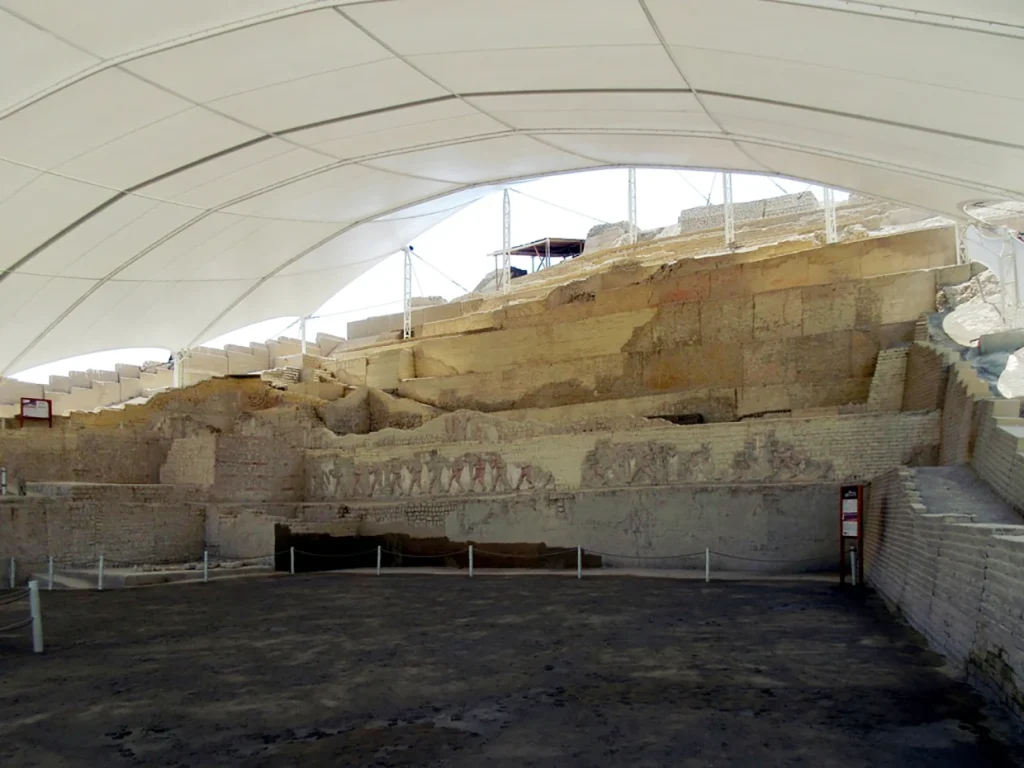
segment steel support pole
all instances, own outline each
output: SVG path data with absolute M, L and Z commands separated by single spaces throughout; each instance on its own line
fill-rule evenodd
M 98 564 L 98 570 L 97 591 L 103 591 L 104 562 L 104 556 L 100 554 Z
M 631 245 L 637 243 L 637 201 L 636 168 L 628 168 L 628 224 L 629 226 L 628 241 Z
M 307 322 L 307 317 L 302 317 L 300 321 L 300 330 L 301 352 L 302 355 L 306 355 L 307 351 L 307 342 L 306 338 Z
M 826 239 L 827 243 L 836 243 L 838 240 L 834 194 L 833 190 L 828 187 L 823 187 L 823 197 L 825 220 L 825 225 Z
M 9 561 L 9 585 L 10 589 L 14 589 L 16 585 L 16 565 L 15 558 L 12 556 Z
M 293 546 L 290 549 L 290 574 L 293 575 L 295 574 L 295 550 Z
M 48 591 L 52 591 L 54 584 L 54 558 L 51 554 L 48 559 Z
M 706 547 L 705 552 L 705 579 L 706 583 L 710 583 L 710 551 L 709 547 Z
M 577 545 L 577 578 L 580 579 L 582 578 L 582 547 Z
M 382 547 L 378 544 L 377 552 L 376 575 L 381 575 L 382 549 Z
M 8 487 L 7 484 L 7 472 L 6 467 L 0 467 L 0 496 L 6 496 Z
M 469 545 L 468 552 L 468 563 L 469 577 L 473 578 L 474 572 L 474 554 L 473 545 Z
M 403 247 L 404 261 L 403 298 L 403 339 L 407 339 L 412 337 L 412 323 L 411 319 L 412 305 L 412 274 L 411 247 Z
M 507 294 L 510 290 L 511 276 L 511 257 L 510 253 L 511 243 L 511 210 L 509 190 L 507 188 L 503 190 L 503 222 L 502 251 L 503 255 L 501 276 L 502 292 Z
M 723 207 L 724 219 L 724 231 L 725 243 L 728 248 L 732 248 L 736 246 L 735 237 L 735 225 L 733 203 L 732 180 L 731 173 L 723 173 L 723 187 L 724 203 Z
M 203 583 L 208 583 L 208 573 L 209 569 L 208 554 L 208 550 L 204 550 L 203 557 Z
M 550 238 L 545 238 L 545 257 L 542 265 L 545 269 L 551 266 L 551 247 Z
M 34 653 L 42 653 L 44 649 L 42 623 L 38 581 L 33 579 L 29 583 L 30 612 L 32 620 L 32 627 L 33 649 Z

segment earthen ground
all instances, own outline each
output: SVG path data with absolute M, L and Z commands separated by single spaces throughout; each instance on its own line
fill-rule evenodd
M 453 578 L 448 577 L 308 575 L 96 593 L 43 593 L 47 654 L 32 657 L 23 639 L 0 638 L 0 766 L 568 766 L 974 766 L 1023 764 L 1024 752 L 1005 723 L 941 668 L 941 660 L 873 598 L 851 594 L 821 580 L 717 583 L 637 578 L 575 580 L 548 576 Z

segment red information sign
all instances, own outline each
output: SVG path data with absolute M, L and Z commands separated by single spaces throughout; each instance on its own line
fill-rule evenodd
M 53 409 L 53 404 L 51 399 L 31 398 L 22 397 L 21 400 L 21 405 L 19 417 L 21 427 L 24 427 L 24 422 L 26 419 L 45 420 L 49 421 L 49 426 L 52 427 Z

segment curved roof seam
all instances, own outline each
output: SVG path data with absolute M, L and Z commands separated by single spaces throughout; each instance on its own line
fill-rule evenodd
M 650 26 L 661 46 L 663 51 L 685 85 L 691 92 L 705 114 L 725 136 L 729 136 L 729 132 L 724 125 L 711 111 L 704 102 L 700 95 L 692 86 L 681 65 L 673 52 L 657 22 L 647 4 L 646 0 L 637 0 Z M 739 142 L 732 140 L 735 147 L 758 167 L 763 168 L 766 172 L 773 173 L 774 171 L 749 153 Z
M 0 8 L 15 18 L 47 33 L 57 39 L 98 60 L 98 64 L 67 77 L 48 88 L 42 90 L 5 109 L 0 111 L 0 121 L 66 88 L 111 68 L 153 55 L 183 47 L 193 43 L 268 23 L 281 19 L 329 9 L 335 5 L 356 4 L 362 5 L 391 1 L 387 0 L 361 0 L 357 3 L 333 2 L 326 0 L 312 0 L 306 3 L 286 9 L 240 20 L 236 22 L 204 30 L 178 38 L 164 41 L 148 47 L 106 58 L 82 48 L 71 41 L 66 40 L 18 13 L 4 6 Z
M 970 22 L 976 24 L 994 25 L 1018 32 L 1024 33 L 1024 27 L 1012 23 L 946 14 L 940 14 L 925 10 L 911 9 L 878 2 L 865 2 L 861 0 L 841 0 L 846 6 L 863 6 L 864 10 L 853 7 L 828 6 L 813 2 L 802 2 L 798 0 L 758 0 L 759 2 L 861 16 L 921 25 L 938 27 L 959 31 L 967 31 L 1003 37 L 1020 39 L 1024 34 L 1003 33 L 995 30 L 989 30 L 921 18 L 908 18 L 900 15 L 872 12 L 872 10 L 885 10 L 917 15 L 924 15 L 937 19 L 949 19 Z
M 478 105 L 471 103 L 462 95 L 456 91 L 411 62 L 406 56 L 401 54 L 395 49 L 378 36 L 369 31 L 365 26 L 355 20 L 340 7 L 334 5 L 333 10 L 339 15 L 345 19 L 354 27 L 405 65 L 473 110 L 504 126 L 512 132 L 517 132 L 517 128 L 508 122 L 497 117 Z M 583 159 L 592 162 L 598 162 L 597 160 L 577 153 L 569 152 Z

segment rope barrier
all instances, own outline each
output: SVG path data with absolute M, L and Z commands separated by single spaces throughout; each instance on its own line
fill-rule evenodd
M 376 548 L 355 553 L 333 554 L 324 554 L 308 552 L 296 549 L 295 554 L 301 554 L 306 556 L 323 558 L 338 559 L 361 557 L 371 554 L 376 554 L 377 550 Z
M 28 626 L 33 623 L 33 618 L 31 617 L 27 619 L 4 627 L 0 627 L 0 633 L 4 633 L 10 631 L 16 630 Z
M 0 601 L 0 605 L 4 605 L 22 600 L 29 595 L 29 590 L 23 589 L 12 595 L 5 595 Z
M 533 555 L 493 552 L 474 547 L 474 554 L 481 555 L 479 554 L 495 557 L 519 559 L 537 559 L 564 555 L 568 553 L 576 554 L 576 548 L 571 548 L 540 554 Z
M 797 559 L 780 559 L 756 558 L 727 554 L 711 550 L 711 554 L 730 559 L 752 562 L 777 563 L 780 564 L 792 564 L 808 562 L 819 562 L 826 558 L 820 557 Z
M 601 552 L 593 550 L 585 549 L 584 553 L 594 554 L 599 556 L 646 560 L 682 559 L 699 555 L 703 556 L 706 552 L 702 551 L 682 554 L 668 555 L 643 556 Z
M 398 552 L 381 549 L 383 553 L 394 555 L 399 557 L 403 557 L 419 559 L 442 558 L 449 557 L 469 552 L 469 547 L 455 552 L 426 555 L 418 555 Z

